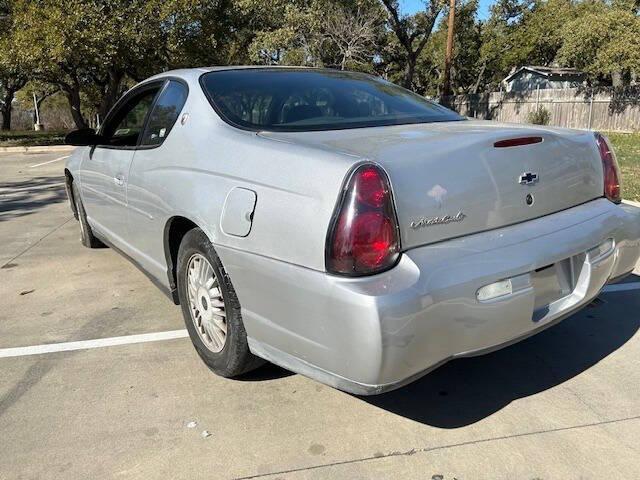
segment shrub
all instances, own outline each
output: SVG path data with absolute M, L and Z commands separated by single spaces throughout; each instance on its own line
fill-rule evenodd
M 542 106 L 537 106 L 533 111 L 528 114 L 527 119 L 528 123 L 539 125 L 548 125 L 550 121 L 551 114 L 546 108 Z
M 0 131 L 0 147 L 17 146 L 35 146 L 56 145 L 60 145 L 64 144 L 64 138 L 67 131 L 36 131 L 31 130 L 27 131 Z

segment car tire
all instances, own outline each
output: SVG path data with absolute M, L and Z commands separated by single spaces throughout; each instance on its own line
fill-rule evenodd
M 105 246 L 93 233 L 92 229 L 87 220 L 85 210 L 81 199 L 80 194 L 75 182 L 72 185 L 73 197 L 78 215 L 78 219 L 80 227 L 81 243 L 88 248 L 104 248 Z
M 216 374 L 223 377 L 235 377 L 261 366 L 265 361 L 250 353 L 246 332 L 241 315 L 241 309 L 232 283 L 210 241 L 201 229 L 195 228 L 185 234 L 179 248 L 177 263 L 177 282 L 179 299 L 185 323 L 192 342 L 197 352 L 206 365 Z M 224 342 L 219 338 L 224 330 Z

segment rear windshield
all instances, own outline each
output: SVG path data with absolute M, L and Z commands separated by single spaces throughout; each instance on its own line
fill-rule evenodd
M 463 120 L 461 116 L 412 92 L 376 77 L 358 73 L 328 70 L 266 69 L 238 69 L 206 73 L 201 78 L 201 83 L 214 108 L 227 122 L 239 127 L 252 130 L 285 131 L 302 131 L 327 130 Z

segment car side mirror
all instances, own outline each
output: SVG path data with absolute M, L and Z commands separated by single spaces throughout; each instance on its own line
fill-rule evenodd
M 66 135 L 65 140 L 65 144 L 69 145 L 78 146 L 93 146 L 98 145 L 104 143 L 104 137 L 96 133 L 94 129 L 88 128 L 83 129 L 75 130 Z

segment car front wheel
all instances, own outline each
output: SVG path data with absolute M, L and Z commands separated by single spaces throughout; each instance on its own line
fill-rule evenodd
M 265 362 L 251 354 L 247 343 L 246 332 L 242 321 L 240 305 L 232 284 L 212 245 L 202 230 L 195 228 L 184 236 L 179 249 L 177 267 L 178 292 L 183 315 L 188 332 L 197 352 L 207 366 L 217 374 L 224 377 L 234 377 L 250 371 Z

